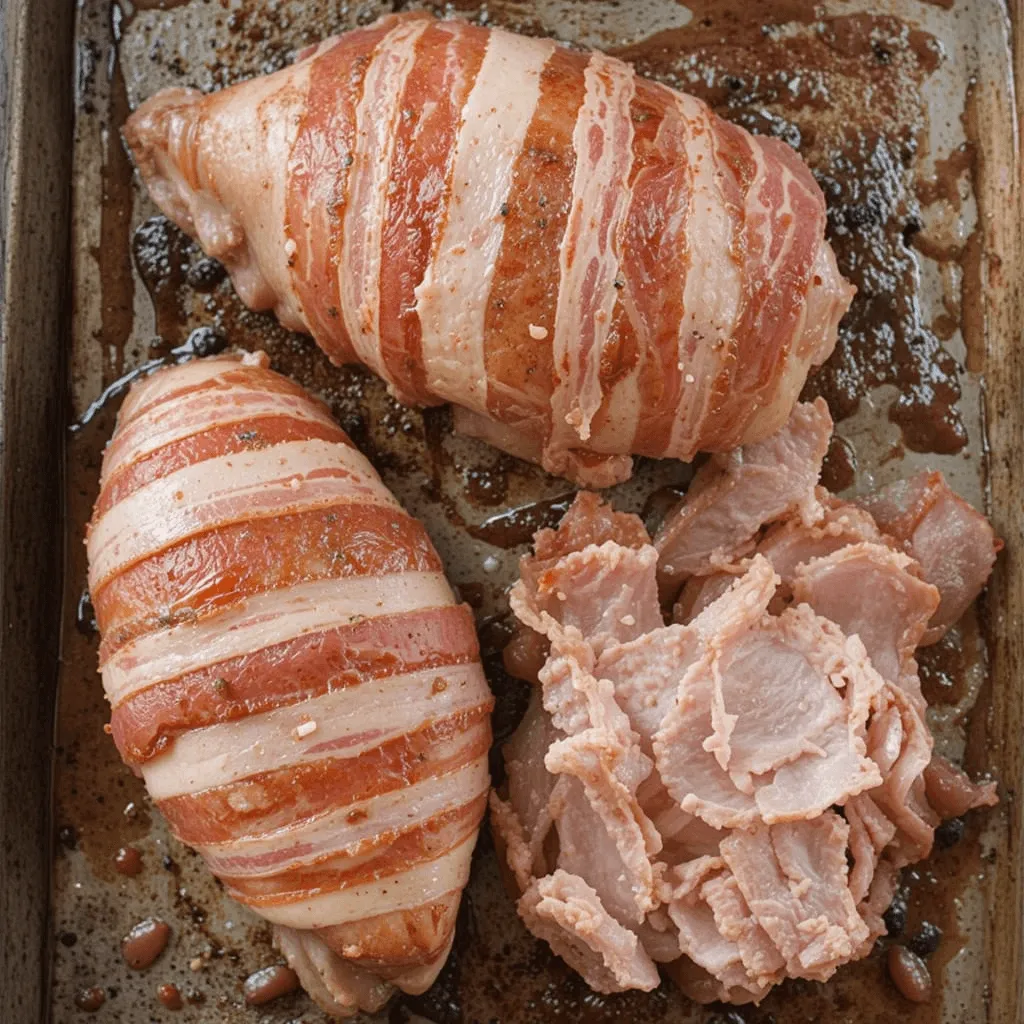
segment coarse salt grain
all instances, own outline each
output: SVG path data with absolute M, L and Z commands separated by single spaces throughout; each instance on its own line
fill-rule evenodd
M 294 731 L 296 738 L 303 738 L 315 732 L 317 728 L 317 723 L 312 720 L 308 720 L 301 723 L 296 727 Z
M 285 243 L 284 248 L 286 256 L 291 257 L 297 252 L 297 245 L 294 239 L 289 238 Z
M 636 619 L 632 614 L 628 614 L 620 617 L 620 623 L 627 626 L 632 626 L 636 624 Z
M 483 562 L 483 570 L 488 573 L 494 572 L 499 566 L 499 560 L 493 555 L 487 555 Z
M 544 340 L 548 335 L 548 329 L 542 326 L 531 324 L 528 327 L 530 336 L 535 340 Z

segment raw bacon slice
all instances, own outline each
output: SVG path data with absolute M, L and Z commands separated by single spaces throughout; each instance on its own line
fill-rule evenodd
M 700 450 L 724 452 L 765 438 L 785 423 L 810 368 L 828 358 L 852 293 L 825 241 L 825 200 L 807 167 L 788 145 L 723 122 L 701 101 L 640 77 L 614 57 L 416 13 L 393 16 L 321 43 L 290 68 L 205 96 L 185 88 L 165 90 L 144 103 L 126 122 L 124 135 L 156 205 L 227 266 L 244 303 L 273 311 L 287 327 L 309 332 L 334 361 L 365 363 L 404 401 L 421 406 L 453 402 L 457 428 L 589 486 L 607 486 L 630 476 L 633 455 L 689 459 Z
M 425 529 L 400 508 L 322 404 L 267 368 L 265 355 L 210 359 L 160 371 L 131 390 L 104 459 L 101 490 L 88 533 L 90 586 L 102 635 L 101 668 L 112 711 L 111 731 L 124 759 L 138 771 L 177 837 L 198 849 L 232 895 L 276 925 L 276 942 L 314 998 L 329 1013 L 342 1016 L 379 1009 L 396 987 L 415 994 L 429 986 L 448 954 L 471 853 L 487 800 L 490 694 L 484 679 L 472 616 L 453 596 Z
M 885 539 L 869 514 L 856 506 L 833 498 L 824 488 L 818 487 L 816 493 L 824 512 L 821 518 L 809 524 L 799 515 L 778 522 L 769 527 L 757 543 L 755 553 L 767 559 L 780 581 L 775 603 L 777 608 L 789 603 L 797 570 L 804 564 L 814 559 L 823 557 L 855 543 L 886 543 Z M 673 619 L 677 622 L 688 622 L 724 593 L 740 573 L 746 571 L 747 561 L 723 564 L 709 575 L 694 575 L 687 580 L 673 608 Z
M 797 514 L 808 525 L 820 519 L 822 511 L 816 487 L 832 430 L 832 421 L 823 399 L 814 403 L 797 405 L 783 429 L 762 442 L 747 445 L 724 456 L 713 458 L 698 471 L 684 499 L 663 523 L 654 541 L 659 555 L 659 577 L 664 595 L 670 599 L 687 577 L 706 573 L 720 563 L 726 564 L 751 551 L 758 533 L 764 525 Z
M 825 981 L 838 967 L 856 957 L 869 932 L 858 912 L 849 886 L 846 853 L 849 827 L 836 813 L 829 811 L 812 820 L 732 832 L 722 843 L 722 857 L 734 876 L 749 908 L 784 957 L 789 976 Z
M 941 473 L 921 473 L 910 479 L 894 484 L 860 500 L 860 504 L 872 515 L 881 530 L 895 539 L 920 566 L 924 579 L 938 588 L 941 599 L 921 644 L 935 643 L 960 618 L 984 587 L 1002 545 L 986 518 L 951 490 Z
M 751 628 L 718 635 L 710 652 L 691 667 L 681 681 L 675 706 L 666 714 L 653 741 L 658 769 L 665 785 L 684 811 L 698 815 L 715 828 L 747 828 L 758 824 L 811 818 L 882 781 L 876 767 L 866 756 L 865 727 L 870 706 L 883 684 L 868 662 L 862 645 L 834 630 L 804 607 L 765 619 L 759 616 Z
M 553 641 L 568 636 L 585 637 L 597 655 L 608 645 L 622 642 L 647 633 L 662 624 L 655 573 L 658 554 L 650 547 L 636 549 L 621 546 L 612 540 L 598 546 L 592 545 L 567 555 L 546 571 L 531 572 L 515 584 L 510 595 L 510 605 L 521 622 Z
M 940 755 L 934 755 L 924 774 L 927 798 L 930 805 L 942 818 L 959 817 L 974 808 L 998 804 L 996 783 L 992 782 L 977 784 L 970 779 L 964 771 Z
M 939 592 L 914 574 L 916 567 L 910 558 L 883 545 L 864 543 L 848 545 L 826 556 L 804 563 L 796 570 L 793 589 L 794 601 L 808 605 L 825 618 L 837 624 L 847 635 L 860 637 L 877 672 L 892 684 L 902 686 L 917 699 L 921 700 L 914 655 L 939 604 Z
M 667 911 L 679 934 L 679 945 L 682 953 L 705 971 L 717 987 L 716 996 L 723 1001 L 736 1002 L 758 1001 L 781 979 L 784 960 L 761 925 L 754 919 L 733 875 L 720 856 L 702 856 L 671 869 L 666 894 Z
M 581 878 L 559 869 L 552 874 L 533 881 L 519 900 L 518 909 L 524 921 L 533 933 L 546 940 L 555 952 L 578 971 L 595 991 L 606 993 L 635 989 L 649 991 L 657 987 L 660 980 L 656 966 L 633 932 L 624 927 L 608 914 L 594 890 Z

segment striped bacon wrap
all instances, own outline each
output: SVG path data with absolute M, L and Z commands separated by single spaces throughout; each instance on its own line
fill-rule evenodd
M 263 355 L 202 360 L 160 371 L 130 392 L 104 459 L 101 488 L 88 533 L 89 583 L 102 636 L 100 659 L 113 736 L 124 760 L 144 777 L 149 793 L 179 839 L 198 850 L 234 897 L 274 924 L 278 943 L 323 1008 L 340 1015 L 381 1006 L 395 986 L 417 993 L 430 985 L 450 949 L 457 907 L 487 796 L 491 696 L 483 675 L 472 615 L 453 596 L 425 529 L 403 511 L 324 406 L 267 367 Z
M 587 485 L 603 486 L 630 476 L 633 454 L 690 459 L 698 450 L 723 451 L 766 437 L 784 424 L 810 368 L 827 359 L 854 289 L 842 279 L 824 235 L 826 205 L 809 171 L 793 150 L 778 140 L 755 137 L 715 116 L 702 101 L 635 76 L 631 66 L 611 57 L 421 14 L 408 13 L 325 41 L 288 69 L 209 95 L 172 88 L 147 101 L 128 121 L 124 134 L 157 205 L 228 266 L 242 300 L 256 308 L 273 308 L 285 326 L 310 332 L 334 361 L 367 364 L 408 404 L 454 403 L 458 428 Z

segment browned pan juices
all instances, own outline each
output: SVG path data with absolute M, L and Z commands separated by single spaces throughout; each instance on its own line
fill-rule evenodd
M 334 369 L 310 342 L 241 307 L 220 267 L 154 211 L 132 174 L 116 133 L 129 107 L 166 84 L 214 87 L 279 67 L 310 41 L 372 19 L 391 5 L 237 0 L 148 0 L 128 6 L 88 0 L 80 6 L 74 224 L 73 418 L 90 415 L 68 442 L 67 566 L 56 785 L 57 811 L 55 1019 L 139 1022 L 172 1018 L 157 990 L 176 985 L 189 1019 L 211 1022 L 323 1020 L 300 992 L 255 1008 L 245 1006 L 243 983 L 252 972 L 276 962 L 267 927 L 226 899 L 195 855 L 174 842 L 103 731 L 107 714 L 96 666 L 96 641 L 86 600 L 83 529 L 95 497 L 102 449 L 114 426 L 117 399 L 88 409 L 105 387 L 146 361 L 167 358 L 191 336 L 203 351 L 228 344 L 268 350 L 275 366 L 322 396 L 409 510 L 424 518 L 454 582 L 477 613 L 489 676 L 498 696 L 495 734 L 507 738 L 524 707 L 524 686 L 503 674 L 499 653 L 510 632 L 505 592 L 533 530 L 556 521 L 573 494 L 566 483 L 479 444 L 452 437 L 447 410 L 413 411 L 396 406 L 376 379 L 358 368 Z M 970 501 L 985 502 L 985 458 L 977 369 L 986 327 L 980 289 L 987 273 L 972 187 L 980 132 L 967 84 L 1003 71 L 980 66 L 979 41 L 993 45 L 999 19 L 995 2 L 879 3 L 843 3 L 638 0 L 628 3 L 507 2 L 451 5 L 469 18 L 613 49 L 652 76 L 708 99 L 723 116 L 796 144 L 815 172 L 830 202 L 830 233 L 841 267 L 860 289 L 832 360 L 808 384 L 807 395 L 825 394 L 840 425 L 826 468 L 831 487 L 866 489 L 926 465 L 944 469 Z M 756 1009 L 696 1008 L 667 984 L 651 995 L 597 996 L 521 927 L 504 886 L 489 834 L 482 835 L 451 961 L 430 993 L 394 1003 L 387 1014 L 395 1022 L 416 1014 L 438 1024 L 479 1021 L 851 1022 L 985 1021 L 983 891 L 990 850 L 1004 842 L 1005 808 L 943 831 L 941 849 L 908 878 L 902 934 L 910 939 L 926 920 L 942 929 L 942 940 L 929 962 L 937 995 L 925 1006 L 904 1001 L 887 979 L 883 947 L 827 984 L 787 983 Z M 922 654 L 922 674 L 943 746 L 979 773 L 991 769 L 984 605 L 948 641 Z M 690 476 L 689 466 L 648 461 L 613 497 L 655 524 Z M 134 924 L 154 916 L 172 928 L 167 949 L 149 970 L 130 971 L 119 945 Z M 130 844 L 142 858 L 138 875 L 118 871 L 117 852 Z M 86 992 L 99 986 L 105 998 L 95 1011 L 80 1009 Z

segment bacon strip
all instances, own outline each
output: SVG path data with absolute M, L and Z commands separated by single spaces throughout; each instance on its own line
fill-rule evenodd
M 449 22 L 433 22 L 420 39 L 415 62 L 407 79 L 400 117 L 397 124 L 387 211 L 383 226 L 380 277 L 380 348 L 390 389 L 401 402 L 422 405 L 436 404 L 427 385 L 422 350 L 422 330 L 415 291 L 431 261 L 434 248 L 448 215 L 454 145 L 461 126 L 461 112 L 483 61 L 485 29 L 463 27 Z
M 225 422 L 171 442 L 116 469 L 103 488 L 101 500 L 96 507 L 97 518 L 136 490 L 183 468 L 216 456 L 253 451 L 286 441 L 326 440 L 338 443 L 350 443 L 344 432 L 332 423 L 279 414 Z
M 683 291 L 692 259 L 687 230 L 691 198 L 691 170 L 686 135 L 681 127 L 682 99 L 666 88 L 648 91 L 633 104 L 644 119 L 636 127 L 632 202 L 622 239 L 621 264 L 623 278 L 629 285 L 621 290 L 620 301 L 633 336 L 639 362 L 635 373 L 625 375 L 638 393 L 632 448 L 641 455 L 660 456 L 664 451 L 682 400 L 683 374 L 680 352 L 680 324 L 683 314 Z M 658 126 L 655 134 L 649 138 L 643 127 L 652 121 Z
M 417 312 L 422 328 L 422 352 L 429 390 L 442 395 L 459 393 L 459 404 L 481 413 L 487 409 L 487 382 L 484 353 L 478 342 L 484 327 L 487 303 L 502 242 L 513 169 L 540 93 L 540 76 L 554 48 L 554 43 L 527 40 L 496 30 L 487 36 L 486 51 L 462 114 L 460 131 L 454 145 L 453 166 L 450 179 L 451 200 L 445 229 L 433 259 L 416 291 Z M 517 87 L 508 87 L 513 75 Z
M 124 399 L 118 418 L 118 427 L 123 427 L 157 405 L 180 399 L 194 391 L 217 386 L 229 386 L 241 379 L 260 380 L 267 390 L 278 390 L 295 393 L 297 386 L 286 378 L 268 372 L 265 368 L 269 360 L 264 354 L 246 357 L 241 368 L 237 357 L 219 356 L 190 362 L 176 368 L 176 373 L 158 373 L 149 378 L 145 386 L 134 387 Z M 100 475 L 109 475 L 112 465 L 104 465 Z
M 383 677 L 331 690 L 239 719 L 217 722 L 182 733 L 170 749 L 142 767 L 149 791 L 157 800 L 215 788 L 257 774 L 330 756 L 353 757 L 395 739 L 435 717 L 471 710 L 481 704 L 482 671 L 477 663 Z
M 250 898 L 245 901 L 256 907 L 261 915 L 274 924 L 295 928 L 316 929 L 391 912 L 412 909 L 454 890 L 461 890 L 468 880 L 470 858 L 475 840 L 475 832 L 440 856 L 397 871 L 390 875 L 330 892 L 318 894 L 294 903 L 258 903 Z
M 380 375 L 387 377 L 379 345 L 381 243 L 394 143 L 404 85 L 416 58 L 416 44 L 430 23 L 425 19 L 395 19 L 394 26 L 377 47 L 365 76 L 362 96 L 355 112 L 355 142 L 339 269 L 341 309 L 350 341 L 358 358 Z
M 484 705 L 430 722 L 358 754 L 325 757 L 268 772 L 258 772 L 228 785 L 160 800 L 159 806 L 178 838 L 189 845 L 222 844 L 244 836 L 257 836 L 287 828 L 327 812 L 333 807 L 347 807 L 445 773 L 486 752 L 489 745 L 488 706 Z
M 558 384 L 552 395 L 552 432 L 549 470 L 560 472 L 563 463 L 555 453 L 570 426 L 574 442 L 590 440 L 592 421 L 604 401 L 599 368 L 611 327 L 619 272 L 619 235 L 623 229 L 629 197 L 627 182 L 632 161 L 633 128 L 629 110 L 635 91 L 633 69 L 619 61 L 594 52 L 584 74 L 586 93 L 574 131 L 573 146 L 576 156 L 569 220 L 560 250 L 560 285 L 553 345 Z
M 376 619 L 307 635 L 188 674 L 169 682 L 137 692 L 113 711 L 110 731 L 124 759 L 132 764 L 142 763 L 164 750 L 178 732 L 236 719 L 318 695 L 329 688 L 355 685 L 362 680 L 472 661 L 478 651 L 471 613 L 463 606 L 393 616 L 391 622 Z
M 232 896 L 254 908 L 301 903 L 332 889 L 340 891 L 391 875 L 397 871 L 408 872 L 423 864 L 435 861 L 463 844 L 468 836 L 475 834 L 478 820 L 487 798 L 485 790 L 463 805 L 436 813 L 429 821 L 390 832 L 379 832 L 367 843 L 312 864 L 301 864 L 285 868 L 275 874 L 257 877 L 239 877 L 226 872 L 221 875 Z
M 117 571 L 188 537 L 240 519 L 279 514 L 346 501 L 394 505 L 394 499 L 384 490 L 366 458 L 350 445 L 315 440 L 283 443 L 260 451 L 223 456 L 185 467 L 134 492 L 90 525 L 91 567 L 97 582 L 104 582 Z
M 164 403 L 135 418 L 121 430 L 107 452 L 106 465 L 117 472 L 126 469 L 124 454 L 130 449 L 133 463 L 163 447 L 207 431 L 214 422 L 222 426 L 256 421 L 268 417 L 287 417 L 290 421 L 338 430 L 325 407 L 318 407 L 302 395 L 290 396 L 268 393 L 264 390 L 244 387 L 205 390 L 188 403 Z
M 552 348 L 548 342 L 555 323 L 560 280 L 557 262 L 538 259 L 538 253 L 557 251 L 565 232 L 569 209 L 575 158 L 572 143 L 575 120 L 585 94 L 583 75 L 589 56 L 556 47 L 541 73 L 539 98 L 513 171 L 502 245 L 495 268 L 484 327 L 484 353 L 488 385 L 488 415 L 509 434 L 535 445 L 537 460 L 550 425 L 550 387 L 554 379 Z M 534 338 L 529 328 L 532 323 L 535 333 L 547 332 L 543 338 Z
M 199 846 L 198 850 L 217 874 L 237 879 L 263 877 L 277 874 L 291 867 L 320 863 L 327 858 L 345 854 L 351 857 L 360 856 L 405 832 L 428 825 L 439 815 L 450 810 L 451 791 L 467 794 L 474 800 L 489 791 L 490 779 L 485 755 L 462 765 L 450 774 L 429 776 L 416 784 L 378 795 L 358 805 L 336 805 L 326 814 L 309 819 L 294 827 L 267 835 L 246 836 L 226 844 Z
M 191 622 L 261 591 L 277 590 L 303 581 L 412 571 L 437 572 L 442 567 L 423 526 L 398 508 L 348 503 L 308 511 L 235 523 L 190 538 L 126 569 L 91 594 L 103 637 L 99 653 L 104 664 L 118 647 L 139 635 L 182 622 Z
M 341 314 L 339 265 L 343 240 L 343 228 L 356 142 L 355 110 L 362 94 L 364 78 L 374 50 L 391 28 L 392 19 L 383 19 L 376 24 L 324 43 L 309 59 L 308 87 L 296 137 L 288 156 L 287 192 L 283 212 L 286 231 L 295 248 L 289 258 L 291 283 L 313 336 L 336 363 L 351 361 L 356 357 Z
M 451 599 L 451 592 L 441 573 L 411 573 L 359 576 L 342 581 L 334 579 L 297 584 L 281 591 L 268 591 L 251 598 L 211 620 L 186 623 L 147 636 L 122 648 L 102 666 L 108 698 L 115 708 L 139 690 L 294 639 L 357 622 L 432 608 Z

